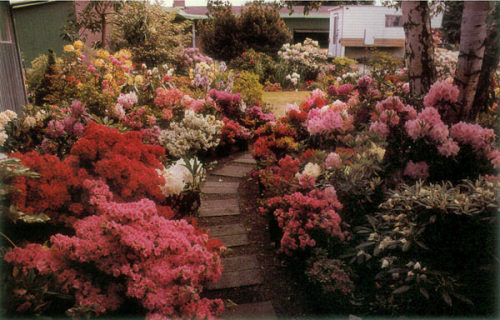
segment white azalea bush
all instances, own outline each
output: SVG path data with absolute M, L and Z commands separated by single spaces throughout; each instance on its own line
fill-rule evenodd
M 456 66 L 458 59 L 459 51 L 453 51 L 442 48 L 436 48 L 434 54 L 434 60 L 438 77 L 439 79 L 444 80 L 448 77 L 453 77 Z
M 202 152 L 206 152 L 217 147 L 220 142 L 220 136 L 224 122 L 216 119 L 214 115 L 208 115 L 198 114 L 191 110 L 186 110 L 183 119 L 178 122 L 172 122 L 168 130 L 163 130 L 160 135 L 160 141 L 170 155 L 176 158 L 180 158 L 189 155 L 194 155 Z
M 178 195 L 186 190 L 197 190 L 202 179 L 203 179 L 205 171 L 202 165 L 196 157 L 189 159 L 180 159 L 162 170 L 157 169 L 159 175 L 165 179 L 165 184 L 159 187 L 165 196 Z
M 327 50 L 320 48 L 318 42 L 308 38 L 302 43 L 292 44 L 285 44 L 278 52 L 280 63 L 277 73 L 282 75 L 280 81 L 283 86 L 290 85 L 290 79 L 285 79 L 286 76 L 295 73 L 299 74 L 302 81 L 316 80 L 322 66 L 326 65 L 328 57 Z
M 0 113 L 0 147 L 2 147 L 8 137 L 7 133 L 5 131 L 5 127 L 7 123 L 17 118 L 17 114 L 14 111 L 8 110 L 5 111 Z

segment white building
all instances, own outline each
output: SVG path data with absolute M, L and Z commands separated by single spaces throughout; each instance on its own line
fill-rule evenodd
M 402 57 L 404 53 L 404 49 L 405 37 L 403 27 L 403 21 L 401 9 L 391 8 L 383 6 L 363 5 L 344 5 L 335 7 L 330 10 L 329 55 L 335 57 L 342 57 L 346 56 L 352 58 L 366 57 L 368 55 L 367 48 L 373 47 Z M 441 27 L 442 15 L 431 18 L 431 28 L 437 28 Z

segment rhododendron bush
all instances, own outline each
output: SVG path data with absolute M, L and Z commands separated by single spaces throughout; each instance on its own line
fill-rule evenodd
M 424 315 L 489 314 L 492 310 L 492 272 L 483 271 L 497 265 L 493 259 L 492 247 L 496 220 L 491 214 L 497 206 L 493 201 L 498 178 L 494 174 L 499 165 L 495 130 L 477 123 L 460 121 L 457 117 L 458 89 L 448 81 L 439 81 L 432 85 L 428 93 L 420 99 L 409 96 L 409 86 L 402 81 L 406 76 L 404 70 L 386 74 L 387 82 L 382 85 L 369 76 L 353 75 L 339 78 L 327 91 L 316 90 L 301 104 L 288 104 L 285 108 L 285 116 L 257 128 L 253 154 L 260 167 L 256 174 L 261 190 L 261 211 L 269 218 L 271 236 L 288 267 L 305 283 L 307 292 L 314 292 L 310 301 L 319 312 L 391 315 L 414 314 Z M 473 247 L 480 248 L 480 252 L 474 252 Z

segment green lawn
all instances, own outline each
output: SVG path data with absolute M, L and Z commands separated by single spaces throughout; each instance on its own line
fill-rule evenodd
M 284 116 L 285 112 L 285 105 L 288 103 L 295 103 L 299 104 L 304 101 L 306 97 L 310 95 L 310 91 L 283 91 L 281 92 L 264 92 L 263 98 L 264 102 L 269 104 L 274 114 L 278 117 Z

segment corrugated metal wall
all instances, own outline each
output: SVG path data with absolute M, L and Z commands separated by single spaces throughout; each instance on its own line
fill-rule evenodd
M 4 111 L 8 109 L 16 111 L 19 115 L 22 111 L 22 107 L 27 103 L 19 52 L 18 49 L 12 19 L 9 2 L 0 1 L 0 111 Z

